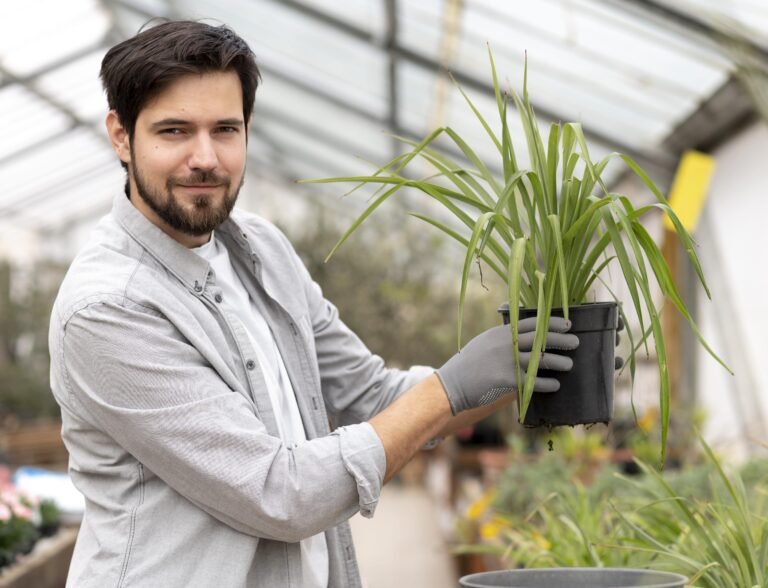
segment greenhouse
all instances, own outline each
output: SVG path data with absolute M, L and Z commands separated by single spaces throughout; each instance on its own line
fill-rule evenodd
M 693 586 L 703 588 L 768 587 L 768 380 L 766 373 L 768 315 L 760 307 L 768 282 L 764 261 L 768 138 L 768 6 L 760 0 L 70 0 L 33 0 L 0 8 L 0 443 L 0 588 L 84 586 L 360 587 L 415 586 Z

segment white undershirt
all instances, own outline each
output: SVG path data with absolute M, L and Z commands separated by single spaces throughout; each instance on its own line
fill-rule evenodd
M 238 317 L 246 331 L 259 361 L 276 418 L 280 438 L 288 446 L 299 445 L 307 441 L 306 435 L 293 388 L 273 335 L 262 315 L 254 304 L 232 266 L 226 247 L 213 235 L 209 242 L 191 250 L 209 262 L 216 275 L 216 284 L 222 291 L 222 305 L 227 305 L 232 312 L 228 315 Z M 303 588 L 327 588 L 329 576 L 329 556 L 324 532 L 301 541 L 303 577 Z

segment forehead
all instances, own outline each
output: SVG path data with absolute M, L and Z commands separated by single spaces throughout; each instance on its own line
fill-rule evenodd
M 217 72 L 195 73 L 181 76 L 168 84 L 158 94 L 148 101 L 139 114 L 139 118 L 161 118 L 172 115 L 177 117 L 230 118 L 234 117 L 243 118 L 243 104 L 242 87 L 238 75 L 233 71 Z

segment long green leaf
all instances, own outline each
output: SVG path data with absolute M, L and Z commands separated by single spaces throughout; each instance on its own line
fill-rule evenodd
M 567 273 L 565 265 L 565 257 L 562 246 L 562 238 L 560 232 L 559 217 L 555 214 L 551 214 L 548 218 L 552 231 L 553 236 L 556 264 L 556 268 L 559 278 L 561 302 L 559 306 L 563 308 L 565 320 L 569 319 L 569 313 L 568 308 L 569 298 Z M 551 269 L 555 270 L 555 266 Z
M 476 256 L 479 241 L 485 230 L 487 224 L 498 213 L 490 212 L 482 215 L 477 219 L 468 244 L 462 271 L 459 301 L 458 320 L 458 329 L 457 333 L 458 347 L 461 348 L 461 336 L 463 321 L 464 306 L 466 294 L 466 290 L 472 263 Z
M 675 227 L 676 232 L 680 238 L 686 252 L 708 297 L 711 298 L 710 292 L 705 280 L 701 266 L 695 251 L 694 243 L 690 235 L 669 205 L 666 199 L 643 169 L 629 156 L 622 154 L 620 156 L 656 197 Z
M 668 267 L 659 248 L 641 224 L 633 220 L 633 231 L 637 235 L 639 243 L 643 248 L 653 270 L 659 285 L 664 295 L 668 297 L 687 321 L 698 340 L 708 353 L 732 375 L 733 371 L 711 348 L 704 338 L 691 316 L 679 294 Z
M 560 125 L 556 123 L 551 123 L 548 141 L 547 164 L 547 175 L 546 188 L 549 201 L 549 211 L 554 214 L 559 214 L 557 195 L 557 174 L 559 159 L 560 129 Z
M 518 384 L 518 396 L 520 393 L 520 386 L 523 381 L 519 355 L 519 315 L 518 311 L 521 299 L 523 266 L 527 239 L 524 237 L 519 237 L 513 244 L 509 259 L 508 302 L 509 306 L 510 328 L 512 332 L 513 348 L 513 355 L 516 377 Z
M 536 373 L 537 373 L 547 329 L 549 314 L 547 310 L 547 302 L 544 289 L 545 274 L 537 270 L 536 275 L 538 282 L 538 293 L 537 320 L 533 346 L 531 352 L 523 386 L 522 394 L 518 393 L 519 415 L 520 422 L 523 423 L 533 395 Z
M 459 234 L 442 223 L 425 215 L 417 213 L 409 213 L 410 215 L 423 221 L 433 226 L 461 244 L 466 249 L 469 245 L 469 240 Z M 506 271 L 501 269 L 486 253 L 481 253 L 480 256 L 488 265 L 502 280 L 507 281 L 507 275 Z

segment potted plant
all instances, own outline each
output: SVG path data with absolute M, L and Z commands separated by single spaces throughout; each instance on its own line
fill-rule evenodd
M 481 260 L 508 285 L 508 308 L 520 310 L 509 314 L 509 322 L 515 350 L 514 361 L 520 382 L 520 365 L 517 348 L 519 318 L 536 315 L 536 331 L 525 383 L 518 397 L 520 421 L 531 425 L 548 424 L 527 419 L 532 406 L 534 377 L 537 371 L 551 314 L 560 314 L 573 322 L 572 332 L 579 333 L 580 344 L 574 364 L 588 375 L 585 380 L 576 368 L 560 383 L 564 394 L 536 395 L 536 402 L 549 395 L 545 402 L 556 407 L 570 396 L 584 403 L 596 403 L 596 421 L 608 421 L 612 407 L 614 338 L 619 314 L 629 326 L 616 297 L 608 303 L 587 304 L 589 291 L 614 259 L 619 266 L 639 322 L 639 338 L 627 327 L 632 352 L 627 362 L 634 377 L 636 351 L 654 341 L 660 376 L 660 411 L 663 464 L 669 420 L 669 373 L 660 318 L 652 297 L 651 276 L 691 326 L 699 341 L 716 360 L 730 371 L 705 342 L 676 289 L 663 256 L 643 224 L 647 213 L 657 209 L 669 216 L 705 291 L 709 294 L 692 239 L 646 172 L 630 156 L 614 153 L 593 163 L 580 123 L 552 123 L 547 137 L 542 136 L 527 90 L 527 62 L 525 68 L 522 98 L 512 90 L 501 92 L 490 48 L 489 55 L 500 128 L 494 130 L 454 79 L 454 83 L 497 149 L 502 177 L 497 178 L 469 144 L 452 127 L 440 127 L 419 142 L 399 138 L 410 149 L 369 175 L 306 180 L 317 183 L 345 182 L 380 185 L 374 199 L 340 239 L 328 257 L 385 201 L 404 188 L 415 188 L 440 204 L 469 230 L 464 235 L 438 218 L 420 214 L 414 215 L 461 243 L 466 251 L 461 279 L 458 316 L 459 345 L 467 284 L 474 260 Z M 613 158 L 622 159 L 657 199 L 653 204 L 636 208 L 628 198 L 609 189 L 601 175 Z M 524 128 L 530 162 L 527 167 L 518 160 L 508 124 L 508 113 L 513 102 Z M 435 139 L 445 135 L 461 152 L 469 164 L 459 164 L 432 147 Z M 418 180 L 406 175 L 415 158 L 423 159 L 437 169 L 435 174 Z M 590 393 L 602 393 L 602 400 L 590 401 Z M 576 409 L 569 407 L 561 413 L 566 417 Z M 552 424 L 569 424 L 559 417 Z M 591 422 L 580 417 L 573 424 Z

